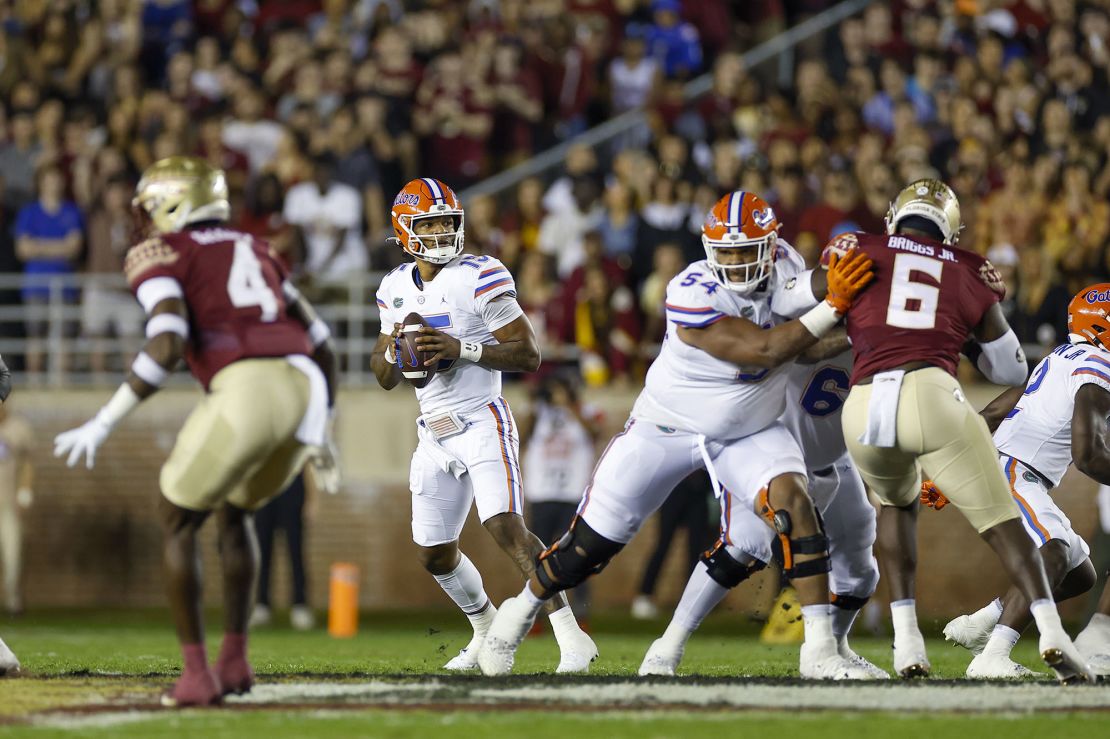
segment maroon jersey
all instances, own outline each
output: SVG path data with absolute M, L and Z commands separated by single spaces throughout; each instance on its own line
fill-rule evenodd
M 190 335 L 186 350 L 186 360 L 193 375 L 207 390 L 212 377 L 223 368 L 240 359 L 285 356 L 295 354 L 311 355 L 312 349 L 304 324 L 288 316 L 282 286 L 286 274 L 266 243 L 248 234 L 222 227 L 210 227 L 161 235 L 132 247 L 126 256 L 124 271 L 132 291 L 146 304 L 150 295 L 182 296 L 187 306 L 190 324 Z
M 845 234 L 835 242 L 846 249 L 858 245 L 875 263 L 875 280 L 854 302 L 846 317 L 848 335 L 852 343 L 854 362 L 851 384 L 877 373 L 911 362 L 927 362 L 955 376 L 959 353 L 973 329 L 1000 296 L 989 284 L 997 284 L 997 274 L 987 260 L 977 254 L 925 238 L 894 235 Z

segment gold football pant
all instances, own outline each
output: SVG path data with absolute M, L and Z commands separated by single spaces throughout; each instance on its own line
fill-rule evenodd
M 188 417 L 161 472 L 160 483 L 163 495 L 173 504 L 191 510 L 212 510 L 225 501 L 237 507 L 253 511 L 287 487 L 306 461 L 307 448 L 294 438 L 309 402 L 309 381 L 305 374 L 282 358 L 240 360 L 222 369 L 212 380 L 209 392 Z
M 957 380 L 940 368 L 929 367 L 906 373 L 900 390 L 897 413 L 895 447 L 886 448 L 862 444 L 859 440 L 867 427 L 869 406 L 873 385 L 856 385 L 851 390 L 842 412 L 842 426 L 848 450 L 863 479 L 884 505 L 907 506 L 919 497 L 922 473 L 930 479 L 980 533 L 1020 514 L 998 464 L 997 452 L 985 422 L 966 400 Z

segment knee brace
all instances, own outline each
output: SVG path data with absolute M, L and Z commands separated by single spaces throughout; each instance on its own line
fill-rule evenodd
M 705 563 L 709 576 L 716 582 L 722 586 L 730 589 L 738 585 L 752 575 L 765 567 L 766 563 L 754 558 L 750 564 L 744 564 L 733 556 L 728 550 L 723 541 L 719 539 L 713 548 L 703 553 L 700 558 L 701 562 Z
M 758 512 L 776 532 L 781 551 L 783 574 L 790 580 L 828 573 L 831 569 L 831 563 L 828 552 L 829 544 L 828 539 L 824 533 L 820 513 L 816 515 L 819 533 L 810 536 L 792 537 L 792 520 L 788 511 L 775 509 L 769 502 L 768 489 L 764 488 L 760 492 L 757 500 Z M 796 562 L 794 558 L 800 554 L 814 554 L 822 556 L 803 562 Z
M 538 556 L 536 564 L 536 577 L 545 590 L 547 596 L 577 586 L 589 577 L 602 571 L 614 555 L 622 549 L 624 545 L 607 539 L 595 532 L 582 520 L 576 517 L 567 532 L 554 544 Z
M 833 594 L 830 599 L 832 605 L 843 610 L 856 611 L 861 610 L 869 600 L 869 597 L 861 597 L 849 595 L 837 594 Z

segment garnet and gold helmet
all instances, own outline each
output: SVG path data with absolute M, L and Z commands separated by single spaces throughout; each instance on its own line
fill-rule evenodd
M 779 225 L 772 209 L 763 199 L 753 193 L 742 191 L 734 191 L 720 199 L 710 210 L 703 224 L 702 241 L 708 264 L 718 282 L 728 289 L 744 294 L 754 291 L 772 272 Z M 754 250 L 748 260 L 721 262 L 720 250 Z
M 157 161 L 145 170 L 135 190 L 132 206 L 146 216 L 157 233 L 177 232 L 189 224 L 205 221 L 226 221 L 231 216 L 228 189 L 224 172 L 201 158 L 185 156 L 174 156 Z
M 462 254 L 464 246 L 464 212 L 458 197 L 451 188 L 441 181 L 433 178 L 419 178 L 411 181 L 402 188 L 395 198 L 391 210 L 392 222 L 397 241 L 405 251 L 417 258 L 435 264 L 445 264 Z M 417 223 L 422 220 L 440 218 L 449 216 L 453 222 L 452 230 L 436 233 L 418 235 L 415 230 Z
M 1098 283 L 1083 289 L 1070 302 L 1067 311 L 1067 325 L 1070 343 L 1090 343 L 1100 348 L 1110 350 L 1108 343 L 1110 327 L 1110 283 Z
M 894 234 L 900 221 L 913 215 L 924 218 L 937 226 L 942 236 L 943 243 L 951 245 L 957 243 L 962 226 L 959 203 L 956 195 L 948 185 L 936 179 L 922 179 L 914 182 L 903 189 L 889 207 L 885 220 L 887 235 Z

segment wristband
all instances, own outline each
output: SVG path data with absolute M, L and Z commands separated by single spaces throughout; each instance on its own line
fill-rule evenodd
M 189 329 L 188 322 L 179 315 L 172 313 L 161 313 L 150 318 L 147 323 L 145 329 L 145 334 L 148 340 L 161 333 L 173 333 L 179 335 L 184 339 L 188 339 L 189 333 Z
M 838 324 L 840 316 L 832 305 L 826 301 L 821 301 L 818 305 L 799 317 L 799 320 L 813 336 L 820 338 Z
M 331 333 L 327 324 L 321 318 L 315 318 L 308 327 L 308 334 L 312 343 L 314 348 L 318 347 L 331 337 Z
M 478 343 L 464 341 L 460 343 L 460 358 L 469 361 L 476 363 L 480 361 L 483 351 L 483 345 Z

